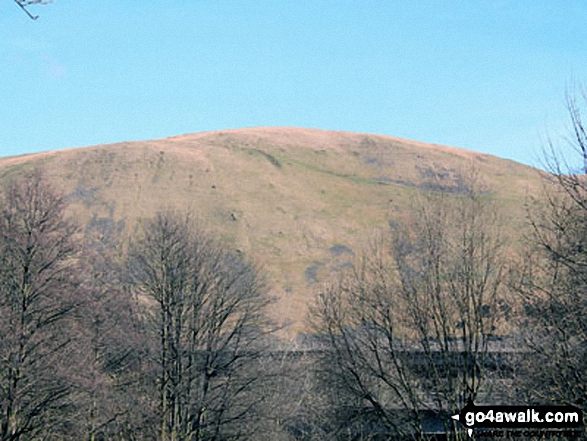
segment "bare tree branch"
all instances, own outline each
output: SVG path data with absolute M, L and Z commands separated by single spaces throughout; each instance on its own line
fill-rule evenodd
M 28 6 L 35 5 L 46 5 L 53 2 L 51 1 L 53 0 L 14 0 L 17 5 L 33 20 L 36 20 L 40 17 L 32 14 L 27 8 Z

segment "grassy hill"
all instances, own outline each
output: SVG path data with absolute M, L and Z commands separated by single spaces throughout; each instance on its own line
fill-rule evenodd
M 72 212 L 89 231 L 96 228 L 131 233 L 141 220 L 162 209 L 187 209 L 194 213 L 231 246 L 263 265 L 272 280 L 274 293 L 279 299 L 272 312 L 278 320 L 291 322 L 291 331 L 303 328 L 308 299 L 312 290 L 331 273 L 349 265 L 375 230 L 385 226 L 388 219 L 400 219 L 418 193 L 434 187 L 439 174 L 448 179 L 447 191 L 459 190 L 458 171 L 474 165 L 480 172 L 513 233 L 523 225 L 525 197 L 540 192 L 540 181 L 537 170 L 515 162 L 466 150 L 416 142 L 385 136 L 289 128 L 257 128 L 185 135 L 151 141 L 122 143 L 41 153 L 0 159 L 0 181 L 31 167 L 41 166 L 57 187 L 69 195 Z

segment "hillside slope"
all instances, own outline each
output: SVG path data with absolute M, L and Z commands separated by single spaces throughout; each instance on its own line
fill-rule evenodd
M 523 225 L 525 196 L 540 192 L 540 180 L 536 169 L 511 161 L 460 149 L 420 143 L 384 136 L 290 128 L 256 128 L 184 135 L 152 141 L 122 143 L 41 153 L 0 159 L 0 180 L 32 167 L 41 166 L 55 185 L 69 195 L 73 213 L 89 231 L 97 227 L 131 233 L 139 221 L 162 209 L 189 209 L 233 247 L 263 264 L 273 284 L 273 292 L 279 299 L 272 312 L 279 320 L 292 322 L 292 331 L 303 328 L 308 299 L 313 288 L 332 272 L 348 266 L 375 230 L 384 226 L 388 219 L 400 219 L 417 193 L 433 187 L 439 174 L 447 176 L 452 183 L 445 191 L 458 191 L 457 171 L 474 165 L 478 169 L 513 232 Z

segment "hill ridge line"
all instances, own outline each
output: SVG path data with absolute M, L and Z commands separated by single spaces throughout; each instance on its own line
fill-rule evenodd
M 421 141 L 389 135 L 376 133 L 358 132 L 289 126 L 256 126 L 242 128 L 215 130 L 180 134 L 145 140 L 128 140 L 82 146 L 67 147 L 60 149 L 42 151 L 9 156 L 0 156 L 0 164 L 7 165 L 11 163 L 16 164 L 44 158 L 58 154 L 89 149 L 118 147 L 122 145 L 140 145 L 144 146 L 155 143 L 168 142 L 174 142 L 197 141 L 225 136 L 256 136 L 260 138 L 264 136 L 319 137 L 328 137 L 351 138 L 355 141 L 359 137 L 373 138 L 406 146 L 444 152 L 471 159 L 492 158 L 535 169 L 533 166 L 495 155 L 465 148 L 435 143 Z M 304 143 L 296 144 L 301 147 Z

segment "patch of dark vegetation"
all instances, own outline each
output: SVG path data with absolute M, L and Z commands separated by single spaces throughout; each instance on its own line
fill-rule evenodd
M 376 167 L 379 168 L 383 166 L 383 165 L 379 159 L 370 156 L 366 156 L 364 159 L 364 163 L 367 165 L 371 165 Z
M 373 183 L 374 182 L 378 184 L 385 185 L 396 184 L 409 187 L 418 187 L 416 184 L 410 181 L 399 179 L 393 179 L 383 175 L 373 179 Z
M 106 164 L 104 163 L 111 164 L 115 162 L 116 156 L 117 156 L 115 152 L 104 149 L 97 148 L 90 151 L 98 158 L 94 160 L 97 163 L 102 164 Z
M 349 254 L 353 256 L 354 256 L 354 251 L 349 247 L 345 245 L 341 244 L 336 244 L 328 249 L 335 256 L 340 256 L 343 254 Z
M 271 164 L 278 168 L 281 168 L 282 166 L 281 162 L 276 158 L 272 155 L 262 150 L 258 149 L 251 150 L 260 154 L 266 158 Z
M 318 282 L 319 281 L 318 276 L 318 272 L 322 264 L 318 262 L 316 262 L 312 265 L 307 267 L 305 271 L 305 275 L 306 281 L 310 284 L 314 284 Z
M 453 168 L 447 168 L 436 164 L 433 166 L 425 166 L 415 165 L 423 182 L 418 187 L 424 190 L 455 194 L 462 194 L 469 193 L 472 191 L 459 171 Z
M 158 155 L 156 156 L 151 156 L 149 159 L 149 166 L 150 168 L 154 168 L 158 170 L 164 167 L 165 165 L 165 160 L 164 151 L 159 151 Z
M 431 191 L 446 193 L 455 194 L 465 194 L 469 192 L 469 190 L 466 186 L 456 185 L 442 184 L 444 183 L 427 181 L 419 185 L 418 187 L 424 190 Z
M 70 201 L 77 201 L 81 202 L 88 207 L 93 205 L 99 202 L 99 199 L 96 194 L 100 187 L 96 187 L 90 188 L 86 187 L 82 184 L 75 188 L 70 194 L 66 196 L 66 199 Z
M 413 188 L 417 188 L 426 191 L 439 192 L 458 195 L 470 193 L 472 190 L 466 183 L 466 178 L 463 177 L 457 169 L 449 169 L 438 166 L 433 166 L 435 167 L 415 165 L 423 181 L 418 184 L 408 180 L 398 179 L 394 179 L 384 175 L 372 179 L 373 182 L 383 185 L 395 184 Z M 479 194 L 490 194 L 490 191 L 484 191 L 480 190 Z
M 390 219 L 388 222 L 388 224 L 392 231 L 396 232 L 401 225 L 395 220 L 391 219 Z
M 418 171 L 421 178 L 426 179 L 440 180 L 444 180 L 452 178 L 458 173 L 454 168 L 449 169 L 436 164 L 433 166 L 423 166 L 416 164 L 416 168 Z
M 110 217 L 99 217 L 95 212 L 93 216 L 87 223 L 85 229 L 85 235 L 87 239 L 91 239 L 90 243 L 99 243 L 105 245 L 113 243 L 115 238 L 125 230 L 126 225 L 124 219 L 122 219 L 117 222 Z
M 394 178 L 393 183 L 409 187 L 416 187 L 416 184 L 411 181 L 404 180 L 400 179 L 395 179 Z
M 361 148 L 366 149 L 372 149 L 376 147 L 377 145 L 377 143 L 370 137 L 364 136 L 359 144 Z

